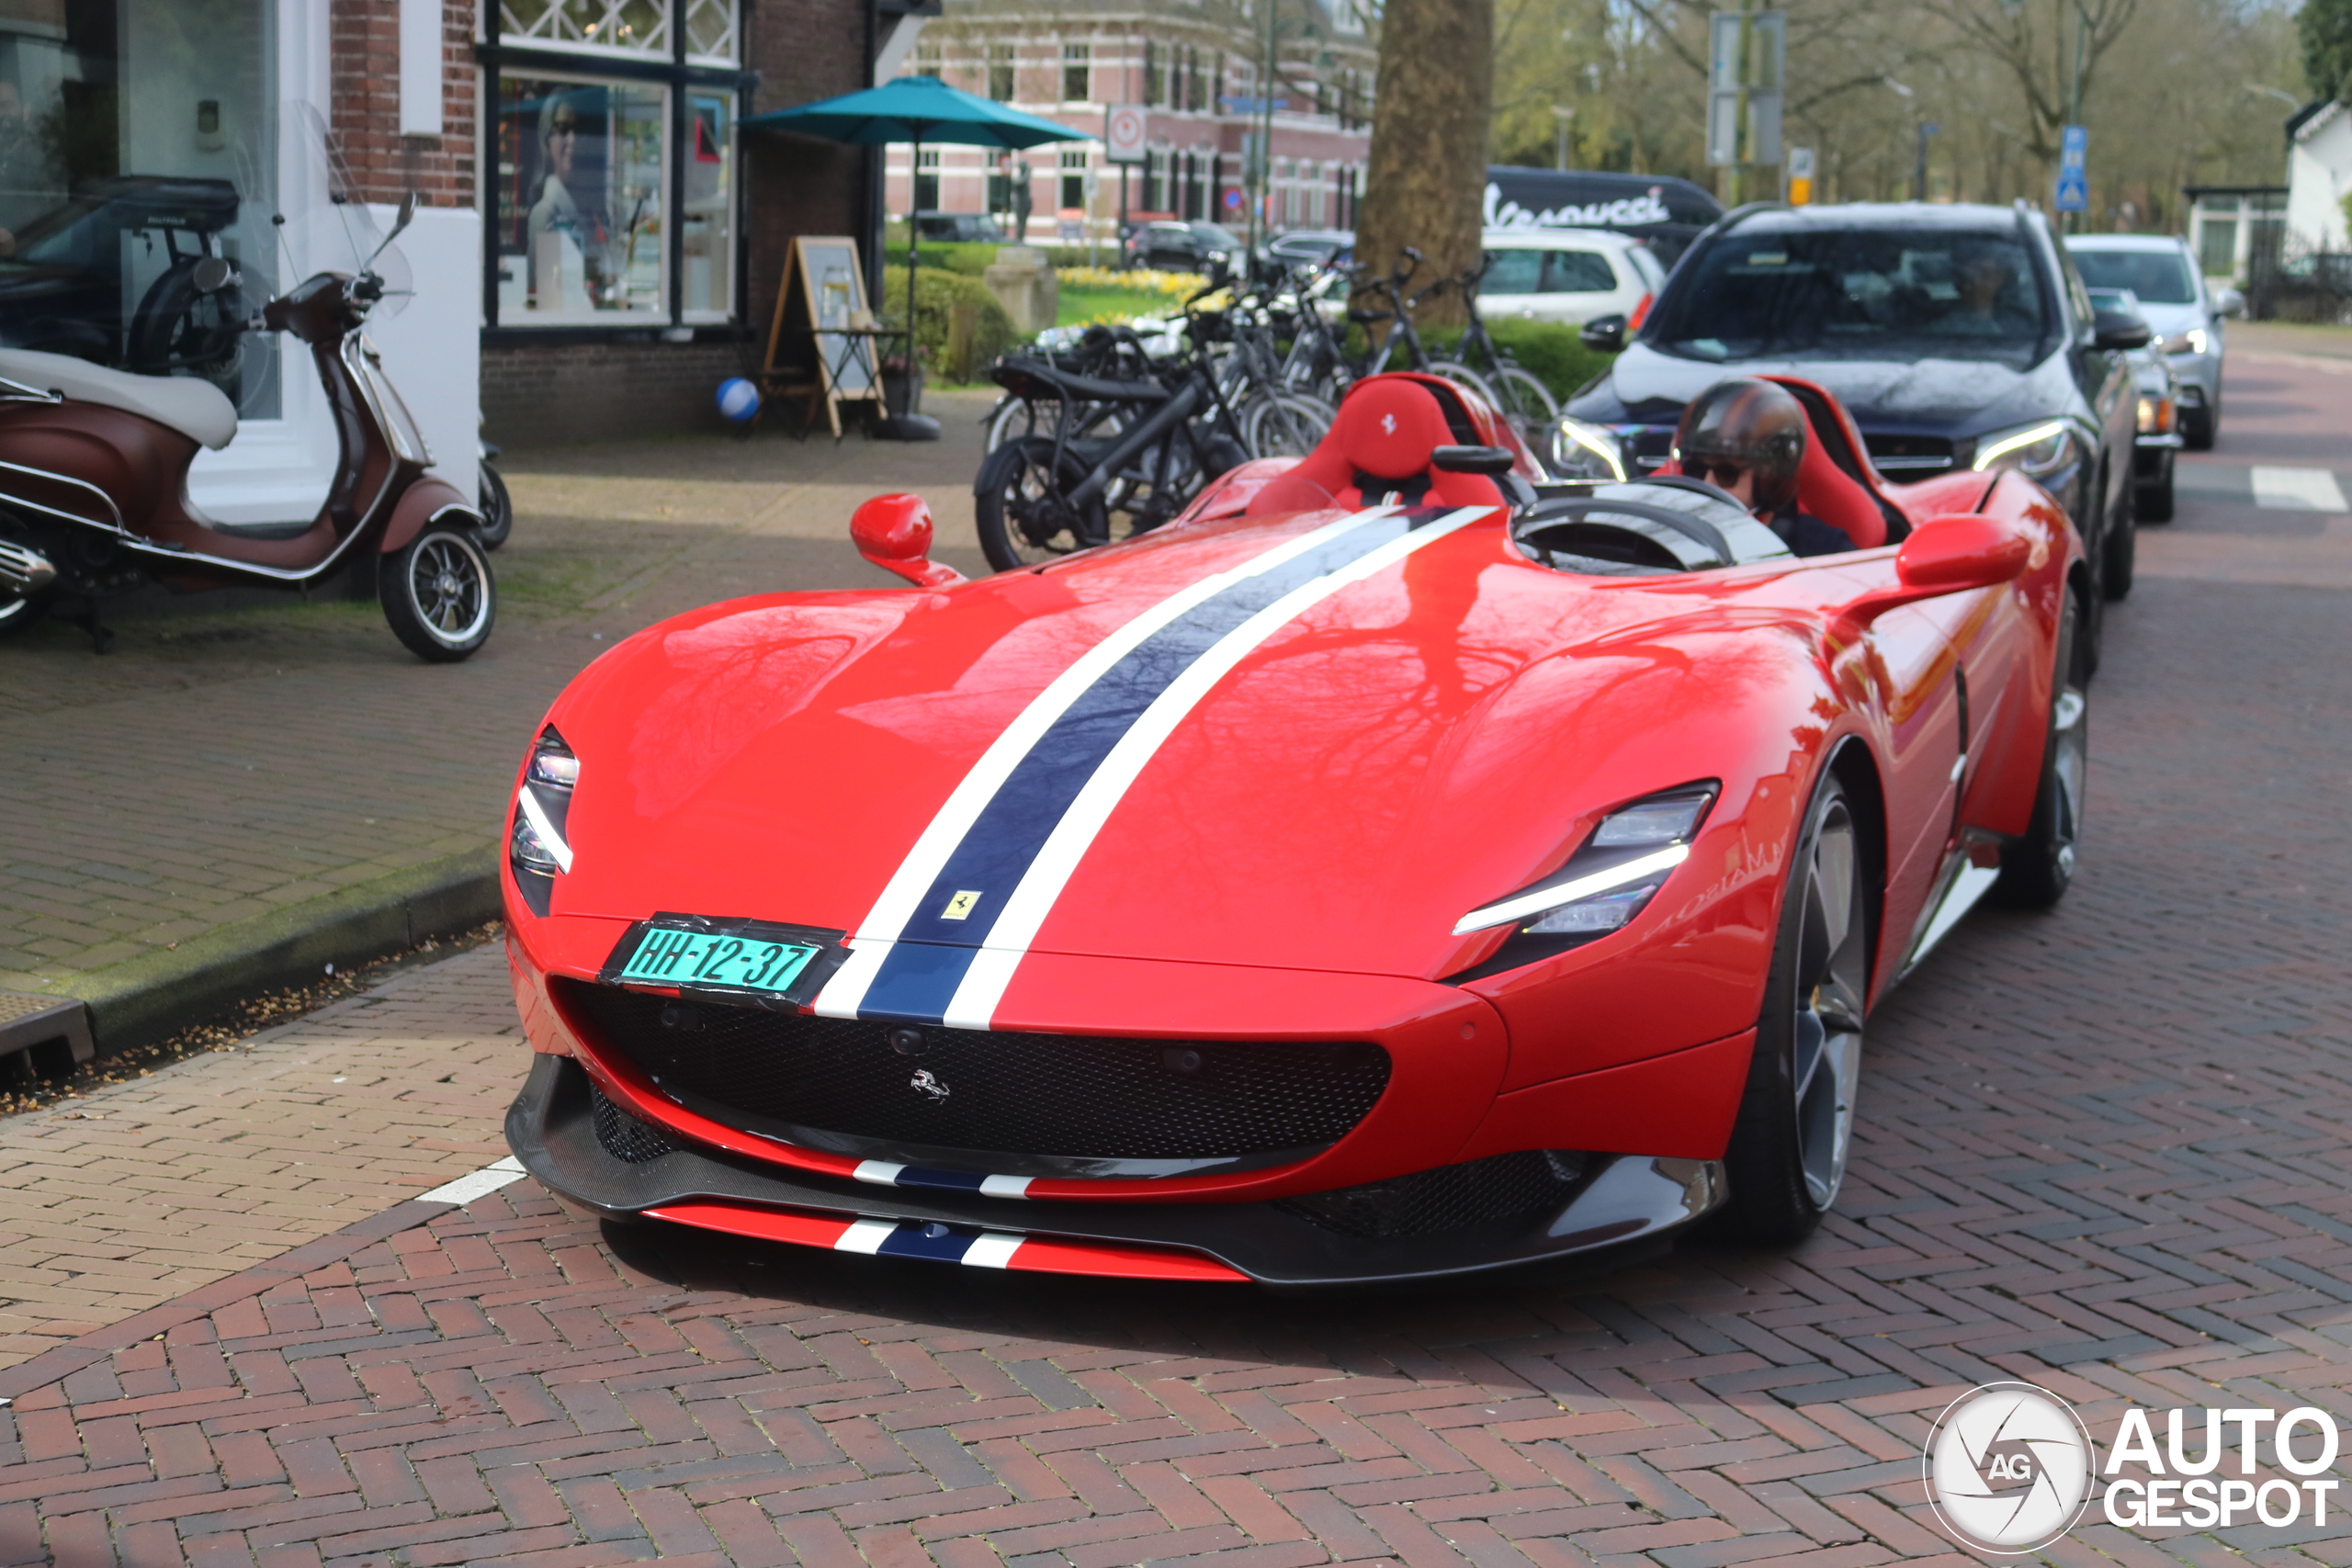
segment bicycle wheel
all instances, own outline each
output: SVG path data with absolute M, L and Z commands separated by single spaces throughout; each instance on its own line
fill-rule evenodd
M 1064 501 L 1064 494 L 1082 481 L 1089 469 L 1078 457 L 1065 450 L 1057 467 L 1052 439 L 1026 436 L 1008 443 L 986 459 L 975 486 L 975 518 L 981 548 L 992 567 L 1002 571 L 1046 563 L 1110 537 L 1109 518 L 1101 496 L 1080 507 Z
M 1002 399 L 988 417 L 984 451 L 991 454 L 1010 441 L 1037 434 L 1039 406 L 1023 399 L 1008 396 Z
M 1245 442 L 1252 457 L 1302 457 L 1311 452 L 1328 432 L 1334 416 L 1330 409 L 1303 395 L 1267 393 L 1248 404 L 1240 415 Z
M 1457 361 L 1432 360 L 1420 367 L 1425 373 L 1438 376 L 1476 393 L 1491 408 L 1499 410 L 1501 405 L 1493 388 L 1484 377 Z
M 1560 418 L 1559 405 L 1546 386 L 1532 373 L 1512 366 L 1501 366 L 1488 374 L 1489 383 L 1499 400 L 1498 407 L 1532 452 L 1544 453 L 1551 431 Z

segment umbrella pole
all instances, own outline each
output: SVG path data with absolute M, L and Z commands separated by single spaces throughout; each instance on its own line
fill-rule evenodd
M 919 188 L 922 142 L 918 125 L 912 147 L 910 189 L 910 256 L 908 275 L 907 353 L 909 385 L 913 386 L 917 354 L 915 334 L 916 318 L 916 283 L 919 250 Z M 910 395 L 909 412 L 915 412 Z

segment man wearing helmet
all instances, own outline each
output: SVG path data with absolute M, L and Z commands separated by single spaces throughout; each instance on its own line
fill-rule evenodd
M 1797 509 L 1798 479 L 1808 438 L 1808 424 L 1802 406 L 1792 393 L 1770 381 L 1743 378 L 1721 380 L 1699 394 L 1685 409 L 1676 437 L 1675 457 L 1683 477 L 1708 481 L 1728 492 L 1778 536 L 1792 554 L 1803 557 L 1844 552 L 1856 547 L 1844 532 Z

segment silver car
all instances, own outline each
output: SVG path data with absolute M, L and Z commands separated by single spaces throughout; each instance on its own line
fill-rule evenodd
M 2181 381 L 2180 433 L 2188 448 L 2201 450 L 2212 447 L 2221 418 L 2225 318 L 2243 313 L 2244 299 L 2235 288 L 2210 288 L 2185 241 L 2168 236 L 2104 234 L 2068 236 L 2065 244 L 2086 288 L 2130 290 Z

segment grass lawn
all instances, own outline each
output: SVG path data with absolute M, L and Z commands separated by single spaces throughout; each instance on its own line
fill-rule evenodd
M 1057 325 L 1083 324 L 1102 319 L 1128 320 L 1137 316 L 1164 314 L 1173 308 L 1166 294 L 1156 291 L 1107 288 L 1083 288 L 1065 286 L 1060 289 Z

